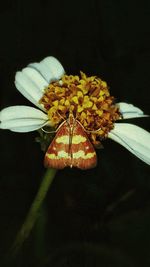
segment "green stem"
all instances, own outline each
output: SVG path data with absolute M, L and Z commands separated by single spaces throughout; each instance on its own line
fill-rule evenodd
M 36 259 L 38 263 L 40 259 L 44 259 L 46 250 L 45 244 L 46 232 L 46 226 L 48 214 L 47 209 L 47 207 L 45 201 L 39 210 L 39 216 L 36 222 L 34 232 L 34 247 L 35 259 Z
M 56 172 L 56 170 L 54 169 L 48 169 L 45 174 L 42 181 L 39 189 L 35 198 L 27 215 L 26 219 L 17 235 L 14 243 L 11 249 L 11 254 L 13 257 L 17 256 L 17 255 L 21 248 L 24 242 L 28 237 L 29 236 L 31 231 L 34 226 L 35 223 L 38 216 L 38 212 L 41 206 L 49 188 L 55 176 Z

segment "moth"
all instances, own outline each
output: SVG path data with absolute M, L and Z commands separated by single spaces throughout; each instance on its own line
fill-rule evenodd
M 50 168 L 62 169 L 66 167 L 76 167 L 83 170 L 93 168 L 96 166 L 97 162 L 97 158 L 95 150 L 88 137 L 85 131 L 85 130 L 81 124 L 78 120 L 74 118 L 73 114 L 71 113 L 68 118 L 67 120 L 63 121 L 56 131 L 56 134 L 54 138 L 49 146 L 44 159 L 44 164 L 46 168 Z

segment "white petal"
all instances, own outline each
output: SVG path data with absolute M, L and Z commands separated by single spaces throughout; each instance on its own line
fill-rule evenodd
M 14 127 L 8 130 L 15 132 L 22 133 L 31 132 L 39 129 L 45 126 L 45 124 L 43 125 L 44 124 L 40 125 L 28 126 Z
M 48 118 L 46 114 L 39 110 L 38 109 L 26 106 L 14 106 L 3 109 L 0 113 L 0 121 L 1 119 L 0 128 L 3 129 L 9 129 L 13 131 L 20 132 L 25 132 L 32 131 L 38 129 L 42 127 L 46 124 L 48 123 Z
M 115 127 L 108 135 L 108 137 L 121 144 L 122 145 L 132 153 L 142 160 L 146 163 L 150 165 L 150 133 L 143 129 L 135 125 L 124 123 L 115 123 Z
M 121 113 L 122 114 L 124 119 L 133 118 L 140 117 L 144 117 L 148 115 L 144 115 L 143 111 L 137 107 L 134 106 L 134 105 L 122 102 L 116 104 L 119 106 L 119 109 Z
M 14 119 L 21 118 L 37 118 L 47 120 L 47 114 L 46 114 L 38 109 L 28 106 L 23 106 L 19 105 L 21 106 L 11 106 L 4 109 L 0 112 L 0 119 L 1 121 Z
M 39 103 L 38 103 L 43 94 L 41 90 L 35 85 L 34 81 L 31 80 L 25 73 L 21 72 L 17 72 L 15 78 L 15 83 L 16 87 L 21 93 L 23 95 L 30 101 L 41 109 L 45 110 L 44 109 Z
M 39 63 L 33 63 L 29 64 L 29 67 L 31 67 L 35 69 L 36 70 L 38 70 L 41 74 L 47 81 L 49 84 L 52 81 L 58 80 L 63 76 L 65 72 L 63 67 L 59 61 L 55 58 L 51 56 L 49 57 L 47 57 Z
M 48 86 L 48 82 L 43 78 L 39 72 L 32 68 L 28 67 L 26 69 L 25 67 L 22 71 L 24 74 L 30 78 L 39 90 L 43 92 L 46 87 Z
M 52 57 L 47 57 L 39 63 L 34 63 L 30 64 L 27 68 L 24 68 L 20 73 L 20 71 L 16 73 L 15 82 L 15 84 L 18 90 L 30 101 L 38 107 L 43 110 L 45 110 L 43 106 L 44 105 L 39 104 L 39 101 L 43 95 L 43 91 L 48 85 L 51 81 L 58 80 L 61 78 L 64 73 L 64 69 L 60 63 L 56 58 Z
M 14 127 L 17 128 L 17 127 L 26 126 L 42 125 L 45 123 L 45 120 L 39 119 L 32 119 L 26 118 L 22 118 L 20 119 L 15 119 L 4 121 L 1 123 L 1 128 L 4 129 L 10 129 Z

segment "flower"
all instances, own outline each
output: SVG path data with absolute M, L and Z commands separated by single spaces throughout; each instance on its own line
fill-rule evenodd
M 32 103 L 39 108 L 39 109 L 28 106 L 13 106 L 3 109 L 0 113 L 0 128 L 18 132 L 28 132 L 40 129 L 45 126 L 49 126 L 57 129 L 61 122 L 67 119 L 71 111 L 74 116 L 83 126 L 90 140 L 95 146 L 100 144 L 103 139 L 109 138 L 117 142 L 123 146 L 136 156 L 148 164 L 150 164 L 150 133 L 143 129 L 135 125 L 127 123 L 120 123 L 120 120 L 141 117 L 145 117 L 142 110 L 132 105 L 123 102 L 115 104 L 114 97 L 110 96 L 109 89 L 106 82 L 95 76 L 88 77 L 82 72 L 80 72 L 80 76 L 66 75 L 64 69 L 59 61 L 53 57 L 47 57 L 39 63 L 32 63 L 22 70 L 16 73 L 15 82 L 16 88 Z

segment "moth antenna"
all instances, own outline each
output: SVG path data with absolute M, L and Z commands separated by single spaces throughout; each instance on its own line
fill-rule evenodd
M 58 130 L 66 120 L 57 110 L 57 114 L 61 117 L 59 118 L 63 119 L 63 122 L 59 125 L 57 129 L 53 131 L 46 131 L 42 126 L 41 130 L 45 133 L 49 133 L 47 134 L 52 133 L 56 133 Z
M 76 113 L 75 120 L 77 120 L 78 116 L 77 111 Z
M 65 118 L 57 111 L 57 113 L 64 122 L 66 119 L 67 118 Z

